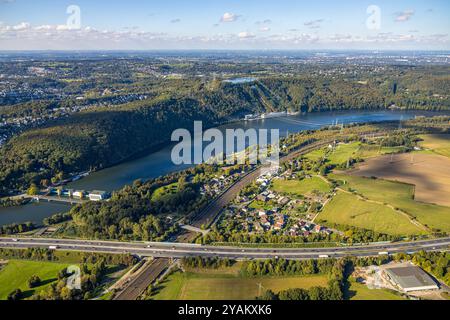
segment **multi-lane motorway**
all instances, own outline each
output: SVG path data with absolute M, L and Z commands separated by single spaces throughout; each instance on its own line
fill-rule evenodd
M 154 260 L 147 262 L 142 268 L 139 274 L 134 278 L 131 281 L 124 289 L 114 296 L 114 300 L 136 300 L 145 290 L 150 284 L 154 282 L 169 265 L 171 261 L 168 259 L 154 259 Z
M 113 254 L 128 253 L 146 257 L 177 258 L 197 256 L 208 257 L 215 257 L 239 259 L 266 259 L 271 258 L 304 259 L 323 258 L 327 257 L 334 258 L 349 256 L 372 256 L 384 253 L 394 254 L 401 252 L 416 252 L 421 250 L 430 251 L 444 251 L 450 249 L 450 237 L 412 242 L 403 242 L 357 246 L 321 248 L 252 248 L 208 246 L 181 243 L 141 242 L 124 242 L 81 240 L 55 239 L 45 238 L 0 238 L 0 247 L 21 249 L 28 248 L 47 248 L 55 250 L 60 250 L 109 253 Z

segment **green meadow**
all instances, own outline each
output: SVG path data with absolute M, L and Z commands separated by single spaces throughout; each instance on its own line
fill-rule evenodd
M 421 223 L 433 229 L 440 230 L 446 232 L 450 232 L 450 208 L 448 207 L 414 201 L 414 186 L 407 184 L 379 179 L 374 179 L 348 175 L 336 174 L 329 175 L 330 179 L 339 180 L 346 183 L 341 188 L 349 190 L 354 190 L 358 193 L 369 199 L 389 204 L 396 208 L 398 208 L 417 219 Z
M 403 215 L 384 205 L 365 201 L 360 199 L 355 195 L 342 192 L 338 192 L 336 196 L 327 204 L 319 215 L 316 221 L 324 223 L 332 223 L 353 226 L 360 228 L 372 230 L 376 232 L 397 236 L 406 235 L 416 235 L 425 233 L 422 229 L 412 223 L 408 218 Z
M 302 179 L 303 180 L 285 180 L 277 179 L 273 181 L 272 186 L 273 190 L 279 193 L 288 194 L 303 195 L 310 194 L 315 191 L 326 193 L 331 191 L 331 186 L 326 182 L 320 178 L 314 176 L 314 177 Z
M 307 289 L 316 286 L 326 287 L 328 280 L 327 275 L 272 277 L 253 277 L 249 278 L 236 275 L 227 274 L 209 273 L 176 272 L 170 276 L 156 288 L 156 293 L 152 298 L 155 300 L 253 300 L 260 294 L 269 289 L 276 292 L 292 288 L 303 288 Z
M 9 293 L 16 289 L 21 289 L 24 294 L 25 298 L 31 297 L 36 292 L 38 292 L 44 289 L 52 283 L 57 281 L 57 276 L 60 271 L 68 266 L 68 264 L 49 262 L 42 262 L 19 260 L 10 260 L 0 271 L 0 300 L 6 300 Z M 34 275 L 38 275 L 42 282 L 42 285 L 32 289 L 28 288 L 27 281 Z

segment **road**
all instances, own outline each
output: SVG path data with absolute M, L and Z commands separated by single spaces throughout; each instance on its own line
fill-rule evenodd
M 382 252 L 393 254 L 401 252 L 416 252 L 421 250 L 430 251 L 445 251 L 450 249 L 450 237 L 412 242 L 401 242 L 385 244 L 373 244 L 362 246 L 319 248 L 253 248 L 206 246 L 182 243 L 174 243 L 154 242 L 150 243 L 138 242 L 121 242 L 105 241 L 29 238 L 0 238 L 0 247 L 21 249 L 34 247 L 43 248 L 56 247 L 56 250 L 109 253 L 114 254 L 134 254 L 145 257 L 166 258 L 176 258 L 200 256 L 205 257 L 215 257 L 237 259 L 267 259 L 274 258 L 297 259 L 309 259 L 327 257 L 337 258 L 348 256 L 374 256 Z
M 128 284 L 124 290 L 115 295 L 114 300 L 136 300 L 147 288 L 150 284 L 154 282 L 169 265 L 170 261 L 169 259 L 157 258 L 152 261 L 145 264 L 139 272 L 139 274 Z

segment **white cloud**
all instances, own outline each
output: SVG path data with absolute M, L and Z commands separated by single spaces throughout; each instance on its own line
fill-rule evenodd
M 61 31 L 70 30 L 69 26 L 67 25 L 57 25 L 56 28 L 57 31 Z
M 267 32 L 253 33 L 249 30 L 238 33 L 219 33 L 207 35 L 194 35 L 186 36 L 144 31 L 132 28 L 117 30 L 99 30 L 92 27 L 85 27 L 78 30 L 71 30 L 63 25 L 43 25 L 33 26 L 25 22 L 10 26 L 0 23 L 0 48 L 7 50 L 69 50 L 90 49 L 97 50 L 108 49 L 113 50 L 150 49 L 208 49 L 273 48 L 286 49 L 321 48 L 326 49 L 341 48 L 345 49 L 358 48 L 390 49 L 395 48 L 420 48 L 421 44 L 429 48 L 438 48 L 449 49 L 450 41 L 448 34 L 440 34 L 422 35 L 422 33 L 415 33 L 397 34 L 390 32 L 359 36 L 352 34 L 319 35 L 311 33 L 289 32 L 274 34 Z M 259 27 L 267 27 L 263 25 Z
M 410 19 L 415 13 L 415 11 L 413 10 L 405 10 L 407 11 L 399 12 L 395 13 L 395 21 L 398 22 L 404 22 L 410 20 Z
M 224 13 L 220 20 L 222 22 L 234 22 L 238 20 L 241 16 L 233 13 L 225 12 L 227 13 Z
M 258 29 L 262 32 L 267 32 L 271 30 L 271 28 L 267 26 L 263 26 Z
M 246 31 L 242 32 L 241 31 L 238 35 L 239 38 L 242 39 L 246 39 L 255 38 L 255 35 Z
M 53 26 L 49 25 L 42 25 L 40 26 L 33 27 L 35 28 L 33 29 L 39 31 L 44 30 L 49 30 L 53 29 Z
M 15 31 L 19 31 L 26 30 L 30 28 L 30 24 L 27 22 L 22 22 L 17 25 L 11 27 L 11 29 Z

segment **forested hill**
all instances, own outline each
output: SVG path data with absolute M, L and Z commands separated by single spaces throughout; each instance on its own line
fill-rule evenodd
M 77 113 L 65 118 L 46 123 L 44 127 L 27 131 L 11 139 L 0 150 L 0 195 L 5 195 L 11 190 L 24 190 L 34 183 L 38 185 L 48 185 L 50 180 L 57 181 L 71 173 L 94 169 L 99 169 L 117 163 L 169 140 L 171 134 L 174 129 L 192 127 L 193 120 L 203 120 L 206 125 L 212 126 L 247 113 L 285 110 L 306 112 L 332 110 L 354 109 L 384 109 L 395 105 L 402 108 L 430 110 L 450 110 L 450 101 L 448 95 L 450 84 L 448 75 L 431 75 L 423 73 L 409 72 L 397 77 L 393 80 L 381 77 L 368 78 L 364 81 L 329 77 L 290 76 L 266 77 L 252 83 L 238 84 L 227 83 L 217 80 L 186 79 L 182 80 L 165 81 L 155 88 L 147 99 L 116 106 L 100 107 Z M 33 103 L 28 103 L 26 110 L 33 109 Z M 40 101 L 39 110 L 43 108 Z

